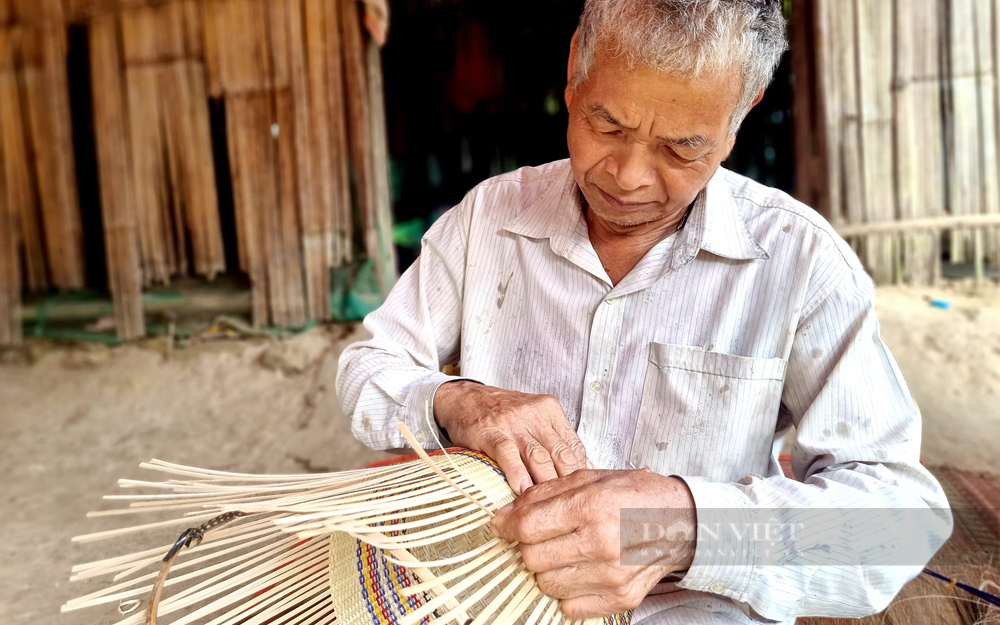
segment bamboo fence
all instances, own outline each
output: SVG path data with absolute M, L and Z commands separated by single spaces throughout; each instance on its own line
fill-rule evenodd
M 1000 214 L 1000 112 L 998 90 L 1000 83 L 1000 0 L 800 0 L 793 3 L 792 37 L 796 81 L 796 146 L 801 167 L 796 195 L 817 207 L 850 242 L 877 283 L 931 284 L 940 278 L 942 257 L 955 264 L 971 263 L 976 277 L 983 277 L 987 265 L 1000 269 L 1000 221 L 991 218 Z M 982 220 L 962 220 L 966 217 L 987 216 Z
M 68 23 L 82 24 L 86 29 L 103 241 L 118 336 L 129 339 L 145 334 L 142 290 L 185 275 L 210 279 L 227 270 L 241 270 L 251 278 L 253 324 L 290 327 L 331 316 L 331 271 L 348 263 L 371 258 L 384 294 L 396 277 L 391 241 L 385 122 L 378 47 L 384 35 L 388 12 L 384 0 L 169 0 L 159 3 L 113 0 L 0 0 L 0 344 L 17 343 L 21 332 L 20 297 L 23 290 L 76 289 L 85 286 L 81 218 L 76 186 L 66 67 Z M 226 267 L 219 177 L 227 178 L 232 187 L 237 267 Z M 212 106 L 222 111 L 223 132 L 213 132 Z

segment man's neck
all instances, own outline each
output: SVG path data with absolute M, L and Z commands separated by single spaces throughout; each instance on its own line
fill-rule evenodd
M 582 205 L 588 227 L 589 238 L 599 258 L 613 285 L 617 285 L 656 244 L 670 236 L 684 226 L 693 204 L 658 221 L 632 226 L 623 226 L 606 221 L 589 208 L 584 198 Z

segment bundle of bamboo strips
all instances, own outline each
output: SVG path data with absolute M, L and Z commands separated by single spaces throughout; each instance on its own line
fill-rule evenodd
M 255 324 L 297 325 L 309 318 L 330 317 L 330 270 L 356 258 L 354 223 L 359 220 L 363 227 L 362 254 L 374 259 L 382 285 L 390 285 L 396 276 L 389 235 L 388 187 L 385 149 L 372 148 L 375 142 L 385 143 L 384 135 L 374 138 L 385 118 L 380 100 L 373 117 L 371 98 L 382 98 L 378 65 L 372 66 L 357 1 L 283 0 L 221 0 L 202 4 L 209 92 L 225 102 L 228 149 L 233 180 L 240 264 L 253 281 Z M 349 164 L 354 171 L 356 203 L 352 201 Z
M 378 43 L 365 33 L 357 0 L 180 0 L 159 4 L 74 0 L 66 4 L 71 15 L 88 19 L 95 134 L 109 285 L 115 299 L 119 336 L 129 338 L 143 334 L 141 289 L 184 273 L 212 277 L 225 269 L 208 103 L 211 97 L 222 101 L 229 161 L 233 191 L 239 264 L 252 281 L 254 324 L 288 326 L 331 317 L 330 271 L 357 260 L 372 260 L 382 291 L 387 292 L 396 276 L 391 237 L 385 120 Z M 0 168 L 5 221 L 15 225 L 3 233 L 21 266 L 18 280 L 29 289 L 82 287 L 83 253 L 69 122 L 62 4 L 57 0 L 3 0 L 0 13 L 31 21 L 32 27 L 18 25 L 0 32 Z M 376 0 L 368 1 L 365 22 L 380 42 L 385 34 L 388 8 Z M 19 294 L 21 286 L 4 277 L 2 292 Z
M 133 162 L 133 178 L 142 245 L 141 250 L 144 284 L 168 283 L 172 275 L 194 273 L 211 279 L 225 268 L 211 141 L 211 135 L 201 47 L 200 20 L 193 0 L 126 9 L 120 14 Z
M 799 184 L 799 192 L 816 203 L 838 229 L 855 233 L 851 241 L 868 270 L 879 283 L 904 280 L 914 283 L 931 283 L 940 276 L 941 234 L 947 235 L 951 263 L 973 262 L 976 275 L 983 276 L 986 260 L 998 267 L 1000 238 L 996 227 L 984 225 L 970 230 L 957 227 L 932 232 L 911 227 L 889 232 L 881 226 L 893 220 L 919 220 L 944 216 L 989 215 L 1000 213 L 1000 111 L 998 105 L 998 30 L 1000 8 L 995 0 L 854 0 L 847 6 L 836 0 L 811 0 L 809 10 L 797 12 L 811 22 L 802 26 L 817 49 L 798 60 L 818 100 L 817 114 L 797 123 L 800 135 L 820 129 L 823 152 L 819 159 L 826 170 L 820 181 Z M 864 230 L 862 224 L 879 224 L 879 228 Z
M 16 228 L 13 238 L 22 248 L 24 283 L 29 289 L 38 290 L 48 287 L 45 253 L 40 220 L 37 216 L 37 203 L 32 169 L 27 145 L 15 63 L 15 40 L 20 34 L 20 29 L 2 29 L 0 33 L 0 143 L 0 150 L 4 155 L 3 172 L 6 188 L 3 200 L 13 215 L 12 227 Z
M 66 61 L 66 32 L 63 24 L 49 24 L 35 28 L 25 28 L 20 31 L 19 68 L 23 111 L 27 112 L 25 128 L 35 169 L 35 186 L 42 219 L 47 265 L 52 286 L 71 290 L 83 287 L 85 268 L 81 220 L 78 199 L 70 117 Z
M 896 195 L 892 182 L 894 165 L 893 74 L 893 5 L 885 0 L 855 0 L 854 5 L 858 67 L 858 88 L 860 123 L 860 159 L 863 220 L 868 223 L 895 219 Z M 864 239 L 863 257 L 877 282 L 886 283 L 893 281 L 895 270 L 893 237 L 877 235 Z
M 127 121 L 124 115 L 126 93 L 122 78 L 121 40 L 118 19 L 113 14 L 93 18 L 89 31 L 93 88 L 94 126 L 100 130 L 96 135 L 96 142 L 109 286 L 114 302 L 114 312 L 118 335 L 123 338 L 136 338 L 145 333 L 141 296 L 141 280 L 133 182 L 130 170 L 130 149 Z
M 81 219 L 77 199 L 75 163 L 73 157 L 66 62 L 66 35 L 61 19 L 61 6 L 58 1 L 31 2 L 15 0 L 3 3 L 0 12 L 6 25 L 0 29 L 0 176 L 0 242 L 4 259 L 0 271 L 0 292 L 4 301 L 0 306 L 0 344 L 20 342 L 20 310 L 21 286 L 31 289 L 59 288 L 72 289 L 83 287 L 85 271 Z
M 944 160 L 941 105 L 942 86 L 941 77 L 941 0 L 915 0 L 910 4 L 895 3 L 896 40 L 895 57 L 896 172 L 898 207 L 898 219 L 906 220 L 945 215 L 946 197 L 944 186 Z M 940 233 L 912 232 L 901 236 L 903 258 L 902 279 L 915 284 L 931 284 L 940 273 Z
M 21 274 L 18 218 L 18 193 L 24 191 L 24 180 L 16 166 L 24 164 L 24 159 L 19 159 L 12 153 L 24 144 L 10 136 L 16 131 L 15 137 L 19 138 L 20 129 L 16 119 L 13 124 L 9 121 L 10 114 L 20 112 L 12 105 L 18 101 L 7 101 L 8 96 L 16 95 L 16 86 L 14 82 L 13 59 L 9 30 L 0 28 L 0 345 L 20 343 L 21 337 Z M 12 152 L 10 157 L 6 156 L 8 151 Z

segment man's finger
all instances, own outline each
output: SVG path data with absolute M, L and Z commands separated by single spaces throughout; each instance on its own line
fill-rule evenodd
M 509 511 L 496 514 L 491 523 L 495 532 L 506 540 L 535 544 L 571 533 L 580 527 L 584 519 L 573 503 L 573 498 L 564 493 L 539 502 L 519 505 L 515 504 Z
M 600 577 L 596 568 L 591 565 L 586 565 L 579 567 L 572 566 L 534 574 L 540 590 L 550 597 L 561 599 L 567 599 L 608 592 L 608 588 L 600 583 Z
M 575 472 L 571 476 L 562 477 L 536 485 L 516 500 L 515 507 L 521 507 L 543 501 L 584 486 L 592 482 L 600 480 L 607 472 L 589 471 Z
M 620 599 L 602 594 L 591 594 L 560 600 L 560 609 L 566 616 L 572 619 L 602 618 L 624 611 L 628 609 Z
M 579 469 L 588 468 L 588 461 L 585 448 L 579 437 L 569 424 L 564 416 L 549 428 L 545 428 L 539 432 L 539 438 L 551 454 L 556 470 L 560 476 L 565 476 Z
M 533 484 L 531 477 L 521 458 L 521 454 L 517 444 L 511 438 L 500 432 L 494 432 L 484 436 L 481 444 L 483 452 L 496 461 L 515 494 L 520 495 Z
M 519 442 L 521 457 L 530 473 L 536 485 L 557 478 L 558 474 L 549 452 L 542 443 L 532 438 L 527 438 Z
M 535 574 L 575 566 L 581 566 L 587 563 L 592 559 L 583 551 L 584 543 L 576 532 L 560 536 L 556 538 L 536 544 L 520 543 L 519 547 L 522 559 L 527 569 Z

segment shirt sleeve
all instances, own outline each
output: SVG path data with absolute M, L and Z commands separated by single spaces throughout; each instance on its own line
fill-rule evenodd
M 906 582 L 915 577 L 951 533 L 952 517 L 944 492 L 936 480 L 919 462 L 921 434 L 920 415 L 895 362 L 881 338 L 875 313 L 873 283 L 860 269 L 846 270 L 797 325 L 782 399 L 797 428 L 791 462 L 795 478 L 748 476 L 730 484 L 683 476 L 694 498 L 698 520 L 695 560 L 679 586 L 726 596 L 739 604 L 746 614 L 761 620 L 785 621 L 800 616 L 859 617 L 883 610 Z
M 364 326 L 372 338 L 351 345 L 342 353 L 338 367 L 337 390 L 343 412 L 351 421 L 352 432 L 361 442 L 373 449 L 399 449 L 409 447 L 395 424 L 404 421 L 424 448 L 437 448 L 441 435 L 433 417 L 433 399 L 437 389 L 443 383 L 467 378 L 445 375 L 440 368 L 458 359 L 459 354 L 468 230 L 474 191 L 461 204 L 443 214 L 423 237 L 420 256 L 401 277 L 382 306 L 365 318 Z

